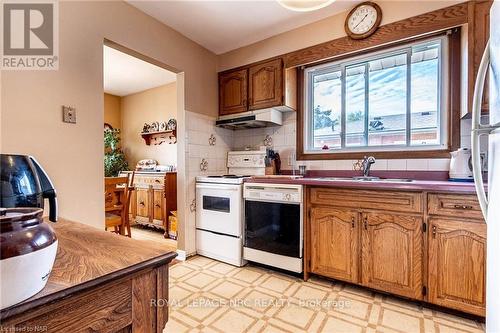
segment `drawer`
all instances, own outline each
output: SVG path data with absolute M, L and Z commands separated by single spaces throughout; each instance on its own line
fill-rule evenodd
M 164 184 L 164 177 L 158 176 L 160 177 L 142 176 L 135 176 L 134 183 L 135 186 L 142 186 L 146 185 L 147 186 L 151 185 L 155 186 L 155 185 L 159 186 L 163 186 Z
M 428 196 L 428 214 L 432 215 L 465 218 L 471 218 L 480 220 L 484 220 L 476 195 L 439 194 L 430 193 Z
M 314 204 L 362 209 L 369 209 L 389 211 L 393 211 L 419 213 L 423 211 L 423 193 L 369 190 L 354 190 L 327 188 L 318 188 L 310 188 L 310 203 Z

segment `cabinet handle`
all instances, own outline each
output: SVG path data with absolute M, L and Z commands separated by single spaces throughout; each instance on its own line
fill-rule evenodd
M 138 203 L 142 206 L 145 206 L 145 203 L 142 201 Z
M 351 218 L 351 225 L 353 229 L 355 226 L 355 219 L 353 215 Z
M 368 219 L 366 216 L 364 219 L 364 227 L 366 231 L 368 228 Z
M 432 227 L 432 233 L 434 239 L 436 237 L 437 227 L 435 226 Z
M 161 208 L 161 205 L 157 203 L 156 202 L 155 207 L 160 208 Z
M 157 183 L 160 183 L 161 181 L 157 179 L 155 179 L 156 184 Z
M 469 210 L 473 209 L 473 207 L 469 205 L 461 205 L 457 204 L 454 206 L 456 209 L 460 209 Z

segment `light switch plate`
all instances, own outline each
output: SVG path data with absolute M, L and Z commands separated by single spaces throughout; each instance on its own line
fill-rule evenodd
M 62 106 L 63 114 L 63 122 L 68 123 L 76 123 L 76 108 L 69 106 Z

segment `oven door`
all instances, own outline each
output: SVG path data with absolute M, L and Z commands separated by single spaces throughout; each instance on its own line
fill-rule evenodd
M 202 183 L 196 183 L 196 228 L 199 229 L 226 235 L 238 237 L 242 236 L 242 205 L 243 201 L 242 196 L 242 185 Z
M 289 257 L 302 258 L 302 213 L 300 203 L 271 202 L 250 200 L 245 199 L 245 238 L 244 247 Z

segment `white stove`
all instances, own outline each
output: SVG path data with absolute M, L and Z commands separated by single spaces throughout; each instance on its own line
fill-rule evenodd
M 196 178 L 196 182 L 199 183 L 206 183 L 227 184 L 242 184 L 246 178 L 250 178 L 252 176 L 234 175 L 211 175 L 207 176 L 197 176 Z
M 265 159 L 266 153 L 265 148 L 254 151 L 243 151 L 229 152 L 227 166 L 231 174 L 226 175 L 196 176 L 196 248 L 198 254 L 238 266 L 242 266 L 247 263 L 243 258 L 243 238 L 244 220 L 243 187 L 244 180 L 252 175 L 265 175 Z

